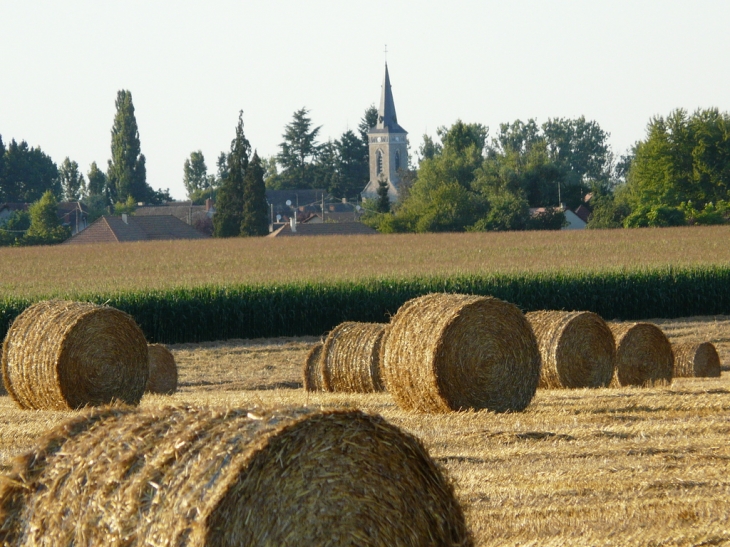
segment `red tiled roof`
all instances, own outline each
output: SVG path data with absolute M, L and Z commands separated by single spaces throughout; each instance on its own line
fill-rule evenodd
M 581 220 L 587 223 L 591 212 L 588 208 L 583 205 L 580 205 L 574 212 Z
M 66 244 L 100 243 L 105 242 L 122 242 L 156 240 L 189 239 L 203 239 L 209 237 L 172 215 L 161 215 L 159 216 L 128 216 L 126 224 L 120 216 L 102 216 L 93 223 L 86 229 L 65 241 Z

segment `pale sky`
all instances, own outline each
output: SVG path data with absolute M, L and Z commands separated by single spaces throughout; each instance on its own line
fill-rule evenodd
M 436 128 L 460 120 L 485 124 L 494 136 L 500 123 L 535 118 L 540 124 L 549 118 L 585 116 L 609 132 L 612 149 L 618 155 L 644 136 L 648 119 L 680 107 L 690 110 L 712 107 L 730 111 L 730 1 L 566 0 L 522 1 L 453 0 L 439 3 L 371 0 L 367 2 L 215 0 L 201 1 L 0 0 L 0 134 L 6 144 L 13 138 L 41 147 L 59 166 L 66 156 L 78 162 L 85 175 L 93 161 L 106 170 L 117 90 L 131 90 L 151 187 L 170 189 L 173 196 L 184 200 L 183 163 L 192 151 L 202 150 L 210 173 L 215 171 L 215 157 L 230 146 L 240 108 L 244 111 L 245 134 L 260 156 L 276 155 L 283 131 L 294 111 L 306 106 L 315 125 L 322 125 L 321 140 L 336 139 L 348 128 L 355 130 L 367 106 L 380 100 L 385 45 L 399 123 L 408 130 L 413 153 L 426 132 L 435 137 Z

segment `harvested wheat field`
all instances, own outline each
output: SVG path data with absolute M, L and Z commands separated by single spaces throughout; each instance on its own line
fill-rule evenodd
M 697 317 L 671 321 L 650 319 L 666 332 L 671 342 L 708 340 L 716 345 L 723 367 L 720 378 L 676 378 L 670 386 L 556 390 L 539 390 L 523 412 L 497 414 L 488 411 L 440 414 L 424 414 L 401 411 L 388 393 L 352 394 L 306 392 L 302 386 L 302 363 L 318 338 L 231 341 L 196 345 L 170 346 L 179 367 L 179 391 L 171 396 L 145 394 L 140 405 L 142 411 L 170 404 L 258 406 L 302 405 L 354 409 L 380 414 L 389 422 L 418 437 L 451 479 L 477 545 L 673 546 L 730 545 L 730 317 Z M 30 448 L 41 436 L 75 413 L 64 411 L 20 411 L 7 396 L 0 397 L 0 467 L 9 472 L 12 457 Z

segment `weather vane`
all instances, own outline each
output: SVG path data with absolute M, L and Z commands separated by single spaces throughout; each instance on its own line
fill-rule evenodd
M 385 61 L 387 64 L 387 55 L 388 51 L 387 49 L 387 45 L 386 43 L 384 51 L 385 57 Z

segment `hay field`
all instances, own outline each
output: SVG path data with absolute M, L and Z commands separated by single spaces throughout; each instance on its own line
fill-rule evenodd
M 30 297 L 72 294 L 111 293 L 122 291 L 195 286 L 305 281 L 336 281 L 383 277 L 398 278 L 420 275 L 444 275 L 552 271 L 596 271 L 619 268 L 718 265 L 730 263 L 729 226 L 600 231 L 522 232 L 455 234 L 408 234 L 267 239 L 263 238 L 234 238 L 225 240 L 155 241 L 136 243 L 14 248 L 0 248 L 0 296 Z
M 730 316 L 658 321 L 672 342 L 706 339 L 716 343 L 724 367 L 720 379 L 677 379 L 670 387 L 585 390 L 541 390 L 523 413 L 497 414 L 487 412 L 428 415 L 406 413 L 398 409 L 387 393 L 359 394 L 307 393 L 302 389 L 301 366 L 308 350 L 319 338 L 244 340 L 171 346 L 179 366 L 179 392 L 173 396 L 145 395 L 141 406 L 163 405 L 170 401 L 204 404 L 257 405 L 300 404 L 358 408 L 377 413 L 421 438 L 432 455 L 451 475 L 478 545 L 616 545 L 730 545 Z M 7 397 L 0 397 L 0 469 L 7 470 L 11 456 L 29 447 L 36 438 L 71 414 L 67 412 L 17 410 Z

